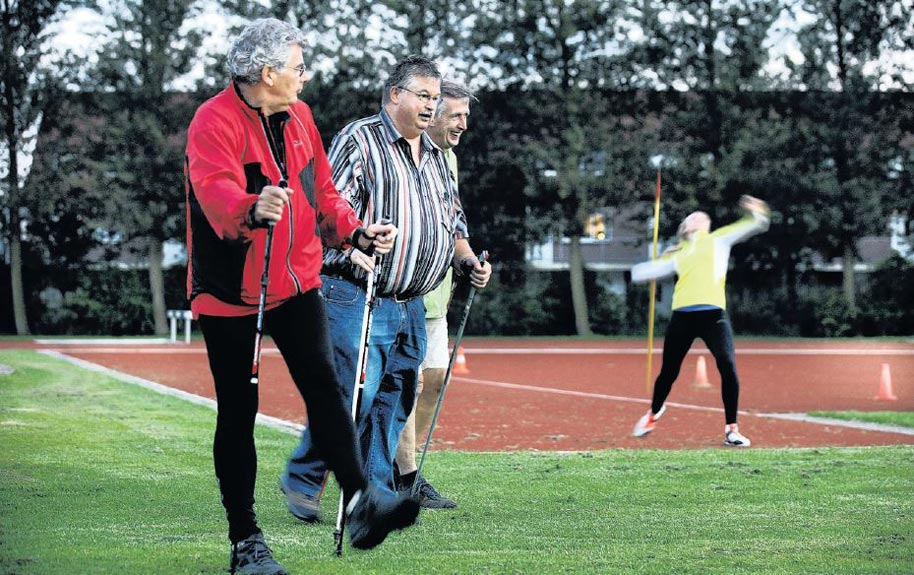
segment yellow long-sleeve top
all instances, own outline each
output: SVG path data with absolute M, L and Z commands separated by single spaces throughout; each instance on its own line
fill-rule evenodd
M 672 310 L 702 305 L 726 309 L 725 283 L 731 246 L 769 228 L 769 216 L 761 213 L 753 213 L 734 223 L 711 232 L 699 231 L 693 234 L 691 240 L 682 240 L 675 250 L 655 260 L 638 264 L 632 268 L 632 281 L 636 283 L 678 275 L 674 289 Z

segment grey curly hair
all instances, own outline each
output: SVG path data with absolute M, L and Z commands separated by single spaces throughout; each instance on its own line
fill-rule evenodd
M 232 43 L 227 56 L 227 66 L 232 80 L 249 85 L 256 85 L 260 80 L 261 72 L 264 66 L 283 68 L 288 61 L 290 46 L 296 44 L 304 46 L 306 38 L 303 32 L 292 24 L 273 18 L 263 18 L 251 22 Z

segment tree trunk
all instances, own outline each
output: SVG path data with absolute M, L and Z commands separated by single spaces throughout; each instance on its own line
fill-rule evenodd
M 843 258 L 843 290 L 845 301 L 851 313 L 856 313 L 855 280 L 855 273 L 854 269 L 855 259 L 851 246 L 845 246 Z
M 797 258 L 793 257 L 788 259 L 789 263 L 784 270 L 784 286 L 788 309 L 787 315 L 788 321 L 792 326 L 798 323 L 799 319 L 799 302 L 797 272 Z
M 575 319 L 576 331 L 578 335 L 588 335 L 592 333 L 590 328 L 587 297 L 584 282 L 584 264 L 580 241 L 579 237 L 575 235 L 570 238 L 569 267 L 572 300 Z
M 11 219 L 14 226 L 11 230 L 10 237 L 11 273 L 11 290 L 13 302 L 13 308 L 16 331 L 17 335 L 29 335 L 30 333 L 26 311 L 24 288 L 22 273 L 22 265 L 21 242 L 19 234 L 19 219 L 15 217 Z
M 19 199 L 18 161 L 19 139 L 12 120 L 14 116 L 10 115 L 10 120 L 5 135 L 9 152 L 9 173 L 7 177 L 8 181 L 9 236 L 11 263 L 11 289 L 15 326 L 18 335 L 30 335 L 27 317 L 22 270 L 21 235 L 18 198 Z M 7 113 L 12 114 L 11 106 Z
M 164 280 L 162 264 L 163 251 L 161 242 L 155 239 L 150 239 L 148 255 L 148 270 L 152 302 L 155 335 L 166 335 L 169 331 L 166 314 L 166 306 L 164 294 Z

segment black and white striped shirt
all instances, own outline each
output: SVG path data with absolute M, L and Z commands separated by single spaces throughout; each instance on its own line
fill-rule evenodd
M 421 136 L 421 158 L 419 166 L 415 165 L 409 144 L 397 130 L 388 114 L 383 109 L 379 114 L 350 123 L 334 137 L 328 156 L 333 169 L 332 178 L 341 195 L 350 202 L 359 218 L 367 225 L 384 217 L 390 218 L 399 231 L 392 251 L 381 258 L 376 278 L 378 294 L 384 296 L 412 297 L 426 294 L 440 283 L 453 259 L 455 239 L 468 237 L 466 219 L 443 152 L 424 132 Z M 353 265 L 341 251 L 325 247 L 323 273 L 362 282 L 366 273 Z

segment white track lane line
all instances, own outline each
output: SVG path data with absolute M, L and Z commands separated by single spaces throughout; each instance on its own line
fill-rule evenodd
M 757 416 L 768 418 L 818 424 L 824 425 L 845 427 L 872 431 L 892 433 L 914 436 L 914 429 L 888 424 L 883 424 L 859 421 L 851 421 L 820 417 L 811 416 L 804 413 L 758 413 Z
M 467 354 L 481 355 L 647 355 L 647 348 L 481 348 L 477 349 L 465 347 L 463 351 Z M 914 356 L 914 349 L 880 349 L 853 348 L 819 349 L 773 348 L 744 348 L 736 347 L 736 355 L 795 355 L 799 356 L 822 355 L 856 355 L 871 356 L 875 355 L 902 356 Z M 688 353 L 694 355 L 700 354 L 710 355 L 709 351 L 705 349 L 692 349 Z M 662 347 L 653 349 L 653 355 L 662 354 Z
M 747 355 L 808 356 L 914 356 L 914 349 L 865 349 L 857 348 L 820 350 L 816 349 L 748 348 L 736 348 L 736 355 L 741 356 Z M 465 354 L 472 355 L 646 355 L 647 349 L 630 348 L 626 349 L 572 348 L 464 348 Z M 127 348 L 94 346 L 77 348 L 65 347 L 66 353 L 97 354 L 122 354 L 179 355 L 199 355 L 207 353 L 205 348 L 188 348 L 184 347 L 166 348 Z M 269 355 L 279 355 L 279 350 L 274 347 L 263 348 L 262 353 Z M 691 355 L 711 355 L 706 349 L 694 349 L 687 352 Z M 663 348 L 654 348 L 653 355 L 662 355 Z
M 502 382 L 470 378 L 462 376 L 454 376 L 454 379 L 463 382 L 492 387 L 561 395 L 630 403 L 650 404 L 651 400 L 647 399 L 577 391 Z M 672 402 L 667 401 L 665 405 L 700 411 L 717 412 L 723 412 L 723 408 L 719 408 Z M 747 412 L 739 411 L 740 415 L 754 415 Z
M 214 400 L 173 388 L 148 380 L 124 373 L 52 350 L 37 350 L 41 353 L 60 359 L 89 370 L 106 374 L 116 379 L 215 409 L 217 404 Z M 805 422 L 809 423 L 908 435 L 914 435 L 914 430 L 897 426 L 814 417 L 801 413 L 767 413 L 747 412 L 740 410 L 739 415 Z M 614 401 L 643 404 L 650 404 L 650 400 L 645 399 L 525 385 L 455 376 L 455 380 L 492 387 Z M 258 413 L 257 418 L 258 423 L 296 435 L 301 433 L 303 425 Z M 720 413 L 724 409 L 668 401 L 666 405 L 687 409 Z M 164 352 L 173 353 L 177 350 L 132 350 L 135 353 Z M 67 349 L 71 353 L 84 353 L 99 352 L 99 350 L 91 348 L 85 351 L 74 349 Z M 106 353 L 130 353 L 131 350 L 116 349 Z M 205 350 L 185 350 L 180 353 L 205 353 Z M 277 349 L 271 347 L 270 351 L 278 353 Z
M 37 350 L 41 353 L 70 363 L 84 369 L 104 374 L 120 381 L 137 385 L 165 395 L 171 396 L 216 410 L 216 401 L 212 399 L 170 387 L 145 379 L 118 371 L 52 350 Z M 258 413 L 256 417 L 257 423 L 297 436 L 301 434 L 304 426 L 293 422 Z

